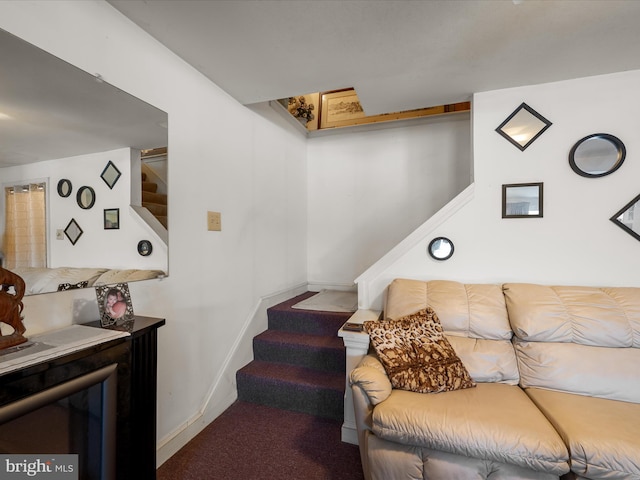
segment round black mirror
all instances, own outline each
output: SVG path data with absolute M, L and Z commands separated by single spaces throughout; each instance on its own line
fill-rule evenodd
M 69 179 L 62 179 L 58 182 L 57 187 L 57 191 L 60 197 L 67 197 L 71 194 L 72 190 L 72 185 Z
M 95 196 L 95 192 L 92 187 L 86 186 L 82 186 L 78 191 L 76 197 L 77 202 L 81 209 L 88 209 L 92 208 L 95 203 L 96 198 Z
M 141 256 L 147 256 L 151 255 L 153 248 L 151 242 L 148 240 L 143 240 L 138 243 L 138 244 L 137 248 L 138 252 Z
M 585 177 L 600 177 L 608 175 L 617 170 L 623 164 L 626 154 L 626 150 L 622 141 L 616 137 L 609 134 L 600 133 L 587 136 L 578 141 L 571 150 L 569 156 L 569 163 L 574 172 Z
M 447 260 L 453 255 L 454 251 L 454 247 L 453 242 L 449 239 L 445 237 L 437 237 L 432 240 L 429 244 L 428 248 L 428 252 L 431 257 L 437 260 Z

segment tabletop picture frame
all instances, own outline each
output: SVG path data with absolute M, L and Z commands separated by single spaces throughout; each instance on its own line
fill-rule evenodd
M 133 307 L 127 282 L 111 285 L 104 285 L 96 286 L 96 294 L 100 316 L 101 327 L 109 327 L 125 321 L 133 320 L 134 316 Z

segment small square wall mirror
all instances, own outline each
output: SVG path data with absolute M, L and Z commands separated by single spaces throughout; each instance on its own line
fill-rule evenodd
M 526 104 L 527 103 L 523 103 L 495 130 L 501 135 L 518 148 L 523 151 L 545 131 L 553 124 Z
M 518 218 L 543 217 L 543 183 L 526 183 L 524 184 L 507 184 L 502 186 L 502 218 Z

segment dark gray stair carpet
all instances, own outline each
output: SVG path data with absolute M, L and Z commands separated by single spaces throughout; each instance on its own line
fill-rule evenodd
M 254 360 L 283 363 L 288 363 L 324 371 L 331 371 L 345 374 L 345 349 L 341 338 L 334 336 L 313 335 L 274 330 L 267 330 L 254 338 L 253 342 Z
M 288 364 L 254 361 L 237 372 L 238 388 L 238 398 L 241 400 L 293 411 L 307 413 L 321 417 L 342 420 L 343 416 L 343 400 L 345 384 L 344 373 L 324 372 L 317 370 Z
M 318 292 L 306 292 L 280 304 L 272 307 L 268 309 L 268 329 L 281 330 L 292 332 L 306 333 L 316 335 L 324 335 L 335 336 L 340 327 L 346 322 L 352 313 L 330 312 L 305 310 L 291 308 L 297 303 L 316 294 Z
M 294 309 L 291 306 L 311 296 L 316 292 L 307 292 L 268 309 L 268 330 L 253 338 L 254 360 L 237 372 L 236 376 L 239 400 L 339 420 L 343 420 L 343 400 L 345 388 L 345 351 L 342 341 L 337 335 L 338 330 L 352 314 Z

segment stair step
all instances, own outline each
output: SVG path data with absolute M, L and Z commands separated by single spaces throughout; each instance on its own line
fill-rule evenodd
M 336 336 L 325 336 L 304 334 L 273 330 L 268 330 L 253 338 L 254 360 L 291 364 L 309 368 L 313 368 L 324 371 L 331 371 L 344 374 L 346 366 L 346 357 L 344 345 L 341 339 Z
M 151 182 L 142 181 L 142 190 L 147 192 L 156 193 L 158 187 L 157 183 Z
M 144 191 L 142 191 L 142 202 L 146 202 L 158 204 L 162 204 L 167 205 L 167 195 L 165 194 L 156 193 Z
M 323 335 L 336 336 L 337 332 L 344 323 L 351 317 L 352 313 L 315 311 L 298 309 L 291 308 L 297 303 L 316 294 L 318 292 L 306 292 L 282 303 L 274 306 L 267 310 L 268 316 L 268 329 L 277 330 L 316 335 Z
M 167 212 L 168 208 L 166 204 L 159 204 L 147 202 L 142 202 L 142 206 L 146 208 L 155 216 L 167 216 Z
M 236 376 L 239 400 L 295 411 L 312 414 L 317 416 L 339 420 L 343 420 L 343 399 L 345 388 L 344 373 L 322 372 L 308 368 L 279 363 L 252 361 L 237 372 Z

